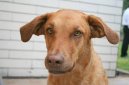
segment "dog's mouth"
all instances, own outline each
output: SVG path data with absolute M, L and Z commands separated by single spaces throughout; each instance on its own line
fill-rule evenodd
M 72 71 L 74 67 L 74 65 L 70 68 L 64 69 L 58 68 L 48 69 L 49 73 L 54 74 L 64 74 Z
M 62 74 L 67 73 L 65 71 L 57 70 L 49 70 L 49 73 L 54 74 Z

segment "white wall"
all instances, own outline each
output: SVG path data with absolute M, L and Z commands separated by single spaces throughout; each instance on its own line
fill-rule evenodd
M 123 0 L 0 0 L 0 73 L 4 76 L 26 76 L 26 77 L 30 76 L 34 77 L 35 76 L 41 77 L 42 76 L 47 76 L 48 74 L 47 70 L 45 69 L 44 62 L 43 62 L 46 55 L 46 49 L 44 40 L 43 36 L 38 37 L 34 35 L 30 42 L 26 43 L 21 42 L 20 40 L 20 36 L 19 29 L 22 25 L 31 20 L 36 16 L 45 13 L 55 11 L 59 9 L 65 8 L 70 9 L 75 9 L 94 14 L 100 17 L 114 30 L 119 33 L 120 29 L 121 18 L 122 6 Z M 114 76 L 115 74 L 116 65 L 117 51 L 117 46 L 116 46 L 109 44 L 105 37 L 101 39 L 94 39 L 94 46 L 96 50 L 101 56 L 103 63 L 104 67 L 106 70 L 109 76 Z

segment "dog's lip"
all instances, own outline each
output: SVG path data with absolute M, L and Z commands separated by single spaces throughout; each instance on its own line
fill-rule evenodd
M 65 70 L 49 70 L 49 73 L 54 74 L 62 74 L 67 73 L 72 71 L 74 67 L 74 64 L 70 69 L 63 71 Z
M 64 71 L 58 71 L 50 70 L 48 71 L 52 74 L 62 74 L 66 72 Z

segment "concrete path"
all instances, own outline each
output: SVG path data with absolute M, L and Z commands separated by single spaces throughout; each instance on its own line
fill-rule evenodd
M 34 78 L 30 79 L 3 79 L 4 85 L 47 85 L 47 79 L 43 78 L 37 79 L 32 79 Z M 129 75 L 128 77 L 126 76 L 118 76 L 120 77 L 113 78 L 109 78 L 109 85 L 129 85 Z
M 47 85 L 47 79 L 42 78 L 44 79 L 41 78 L 39 79 L 3 79 L 4 85 Z
M 109 81 L 109 85 L 129 85 L 129 75 L 128 77 L 126 76 L 121 76 L 114 78 L 110 78 Z

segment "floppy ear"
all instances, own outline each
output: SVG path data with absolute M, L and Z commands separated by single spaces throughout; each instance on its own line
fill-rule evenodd
M 88 18 L 88 22 L 90 26 L 91 32 L 91 38 L 100 38 L 106 36 L 107 40 L 111 43 L 113 44 L 117 44 L 119 42 L 119 38 L 117 34 L 117 33 L 112 30 L 99 18 L 93 15 L 88 15 L 87 20 Z
M 49 14 L 46 14 L 39 16 L 35 18 L 30 22 L 26 24 L 20 28 L 21 39 L 24 43 L 25 42 L 29 41 L 32 35 L 32 34 L 39 35 L 43 35 L 44 34 L 44 30 L 43 27 L 46 22 L 48 18 Z

